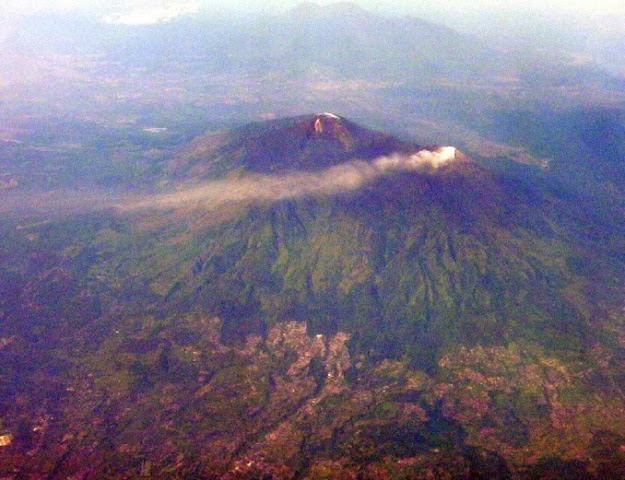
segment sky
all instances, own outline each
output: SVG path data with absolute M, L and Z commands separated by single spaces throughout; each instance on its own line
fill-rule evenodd
M 198 6 L 211 10 L 236 10 L 240 11 L 253 10 L 282 10 L 290 8 L 298 4 L 300 0 L 254 0 L 236 1 L 210 0 L 137 0 L 133 1 L 123 0 L 1 0 L 0 5 L 0 16 L 6 17 L 27 14 L 43 10 L 51 10 L 62 11 L 77 8 L 94 11 L 98 10 L 110 13 L 112 11 L 128 12 L 132 10 L 176 8 L 181 5 L 193 7 Z M 546 8 L 544 0 L 428 0 L 423 1 L 407 0 L 355 0 L 356 3 L 370 10 L 417 14 L 424 11 L 467 10 L 508 10 L 517 11 L 542 10 Z M 555 11 L 615 14 L 621 14 L 623 10 L 623 0 L 596 0 L 592 2 L 585 0 L 550 0 L 548 8 Z M 333 3 L 333 0 L 319 0 L 314 3 L 324 4 Z

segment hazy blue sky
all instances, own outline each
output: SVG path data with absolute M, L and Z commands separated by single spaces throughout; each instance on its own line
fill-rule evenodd
M 545 0 L 434 0 L 426 1 L 404 0 L 357 0 L 353 2 L 374 10 L 417 13 L 429 10 L 480 10 L 484 9 L 511 10 L 521 11 L 526 10 L 542 10 L 546 9 L 578 12 L 623 13 L 623 0 L 597 0 L 590 2 L 586 0 L 551 0 L 547 8 Z M 170 7 L 175 4 L 184 4 L 191 8 L 197 5 L 214 10 L 255 10 L 280 9 L 289 8 L 301 2 L 297 0 L 256 0 L 234 1 L 212 0 L 138 0 L 134 1 L 114 0 L 1 0 L 0 5 L 0 15 L 11 15 L 28 13 L 44 9 L 53 9 L 60 10 L 78 7 L 89 9 L 116 10 L 128 11 L 134 9 Z M 325 4 L 334 2 L 330 0 L 320 0 L 314 3 Z

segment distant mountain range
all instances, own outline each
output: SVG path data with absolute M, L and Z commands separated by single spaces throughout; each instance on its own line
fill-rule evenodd
M 97 19 L 41 15 L 29 19 L 5 44 L 4 48 L 16 52 L 25 51 L 37 56 L 46 53 L 96 55 L 126 66 L 141 66 L 159 70 L 172 68 L 172 64 L 189 63 L 184 67 L 211 72 L 263 75 L 276 72 L 296 78 L 317 69 L 329 76 L 368 78 L 373 80 L 404 81 L 409 78 L 420 82 L 442 77 L 454 80 L 508 75 L 513 63 L 508 61 L 506 56 L 469 35 L 460 34 L 447 27 L 408 17 L 396 18 L 375 15 L 350 3 L 339 3 L 323 7 L 307 2 L 283 15 L 248 19 L 193 16 L 162 24 L 130 26 L 104 23 Z

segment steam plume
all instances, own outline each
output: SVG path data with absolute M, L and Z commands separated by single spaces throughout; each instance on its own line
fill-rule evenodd
M 356 190 L 385 176 L 402 171 L 424 171 L 433 170 L 458 158 L 459 154 L 454 147 L 442 147 L 433 151 L 423 150 L 411 155 L 395 155 L 379 157 L 369 162 L 356 160 L 315 172 L 293 172 L 276 175 L 248 175 L 242 178 L 214 180 L 197 186 L 183 188 L 169 193 L 146 195 L 132 195 L 108 191 L 59 191 L 43 193 L 23 191 L 7 192 L 0 200 L 0 212 L 19 215 L 23 213 L 39 213 L 63 215 L 92 212 L 107 209 L 115 209 L 121 212 L 131 212 L 185 208 L 196 208 L 206 210 L 214 210 L 230 203 L 270 203 L 286 199 L 310 196 L 327 196 Z
M 434 151 L 423 150 L 411 155 L 400 155 L 382 156 L 370 162 L 352 161 L 317 172 L 295 172 L 278 175 L 253 175 L 238 179 L 227 179 L 211 181 L 202 185 L 174 192 L 129 200 L 117 205 L 120 210 L 127 211 L 151 209 L 167 209 L 192 206 L 207 209 L 216 208 L 226 203 L 247 202 L 273 202 L 291 198 L 298 198 L 308 196 L 326 196 L 356 190 L 384 176 L 401 171 L 418 171 L 437 168 L 457 158 L 457 150 L 453 147 L 441 147 Z

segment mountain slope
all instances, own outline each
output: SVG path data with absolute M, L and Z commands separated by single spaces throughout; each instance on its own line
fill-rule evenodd
M 589 312 L 572 300 L 572 289 L 582 296 L 580 279 L 567 262 L 578 263 L 596 247 L 558 200 L 499 178 L 470 162 L 460 161 L 445 165 L 433 173 L 403 172 L 382 178 L 360 190 L 335 197 L 280 202 L 272 206 L 255 208 L 226 226 L 211 230 L 194 274 L 180 280 L 167 300 L 205 306 L 235 332 L 243 325 L 289 318 L 309 321 L 310 330 L 359 332 L 353 342 L 362 342 L 362 348 L 397 357 L 408 354 L 436 361 L 438 348 L 453 343 L 494 343 L 520 337 L 555 348 L 577 350 L 587 347 L 592 338 Z M 169 165 L 175 173 L 219 175 L 232 169 L 264 173 L 304 169 L 318 169 L 354 158 L 370 159 L 393 152 L 411 154 L 419 148 L 361 128 L 335 116 L 317 115 L 245 127 L 232 133 L 201 138 Z
M 419 149 L 416 145 L 400 141 L 390 135 L 365 129 L 350 121 L 330 113 L 323 113 L 286 119 L 262 122 L 215 134 L 199 137 L 190 145 L 184 148 L 168 162 L 169 174 L 181 178 L 215 178 L 238 169 L 255 173 L 271 173 L 304 170 L 318 170 L 356 159 L 371 160 L 383 155 L 416 153 Z
M 11 298 L 0 303 L 2 372 L 1 427 L 15 436 L 11 446 L 0 451 L 0 473 L 63 478 L 74 476 L 105 478 L 137 477 L 318 479 L 325 478 L 519 478 L 619 478 L 623 470 L 625 366 L 622 299 L 625 284 L 622 222 L 607 223 L 550 193 L 492 173 L 459 154 L 436 166 L 387 170 L 355 188 L 254 201 L 159 207 L 112 214 L 105 212 L 64 220 L 3 222 L 0 290 Z M 228 179 L 228 186 L 260 177 L 286 180 L 298 172 L 319 176 L 344 166 L 370 168 L 383 158 L 407 159 L 422 149 L 387 135 L 366 130 L 341 117 L 321 114 L 256 124 L 197 140 L 170 159 L 170 177 L 205 186 Z

